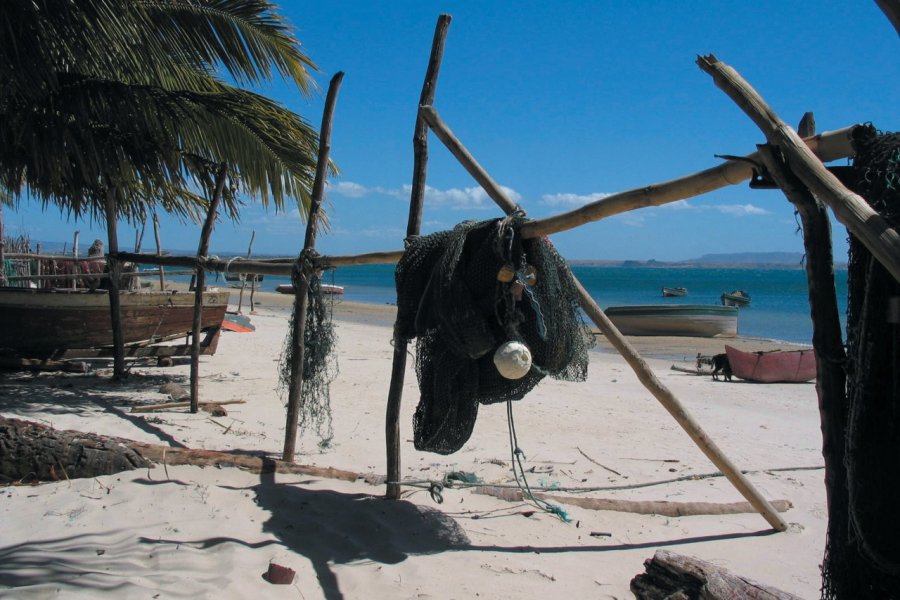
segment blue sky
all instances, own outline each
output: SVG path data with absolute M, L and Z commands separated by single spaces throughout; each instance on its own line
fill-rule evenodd
M 714 154 L 747 154 L 765 139 L 758 129 L 695 63 L 696 55 L 712 53 L 739 71 L 783 119 L 795 127 L 804 112 L 814 110 L 819 132 L 867 121 L 886 131 L 900 130 L 900 39 L 873 1 L 758 1 L 754 2 L 610 1 L 431 2 L 422 0 L 281 2 L 281 10 L 295 27 L 304 49 L 319 67 L 319 93 L 306 99 L 279 82 L 261 89 L 318 126 L 329 78 L 338 70 L 345 72 L 333 124 L 332 155 L 342 174 L 329 182 L 326 207 L 333 227 L 317 239 L 323 254 L 347 254 L 403 248 L 412 172 L 412 136 L 418 100 L 437 17 L 444 12 L 452 17 L 435 104 L 444 120 L 491 175 L 535 218 L 556 214 L 602 196 L 687 175 L 719 164 Z M 566 258 L 685 260 L 705 253 L 803 250 L 792 208 L 778 191 L 748 189 L 745 183 L 665 207 L 641 209 L 552 236 Z M 423 234 L 451 227 L 462 220 L 496 217 L 498 209 L 432 135 Z M 305 227 L 294 210 L 279 213 L 250 204 L 238 223 L 220 222 L 212 235 L 212 252 L 243 251 L 255 229 L 254 253 L 295 255 L 302 246 Z M 26 233 L 32 240 L 69 241 L 77 228 L 85 245 L 106 235 L 103 223 L 73 222 L 54 211 L 41 213 L 39 204 L 24 201 L 18 210 L 3 212 L 8 234 Z M 195 248 L 200 225 L 162 219 L 163 248 Z M 835 225 L 835 256 L 846 258 L 846 231 Z M 134 238 L 134 229 L 123 225 L 119 237 L 124 246 Z

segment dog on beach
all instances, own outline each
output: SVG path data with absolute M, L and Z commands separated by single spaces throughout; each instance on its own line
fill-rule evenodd
M 717 354 L 712 357 L 712 367 L 713 365 L 712 376 L 713 380 L 719 380 L 718 374 L 721 373 L 725 381 L 731 381 L 732 377 L 732 370 L 727 354 L 721 353 L 723 354 Z

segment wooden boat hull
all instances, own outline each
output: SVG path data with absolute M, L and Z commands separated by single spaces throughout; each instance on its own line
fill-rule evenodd
M 727 345 L 725 347 L 733 375 L 744 380 L 764 383 L 787 382 L 805 382 L 814 379 L 817 373 L 817 368 L 815 356 L 813 349 L 792 351 L 746 352 Z
M 108 347 L 112 345 L 112 335 L 108 293 L 104 291 L 70 290 L 39 290 L 23 288 L 1 288 L 0 296 L 0 349 L 10 350 L 21 355 L 42 356 L 65 350 Z M 150 343 L 185 335 L 193 329 L 193 292 L 158 291 L 154 292 L 120 292 L 123 335 L 126 345 Z M 225 291 L 206 291 L 203 296 L 201 330 L 220 327 L 227 307 L 229 293 Z
M 625 335 L 642 336 L 732 337 L 736 336 L 738 328 L 738 310 L 733 307 L 710 305 L 645 305 L 608 307 L 605 312 L 614 325 Z

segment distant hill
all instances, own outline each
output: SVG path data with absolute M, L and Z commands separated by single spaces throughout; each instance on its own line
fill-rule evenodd
M 796 252 L 744 252 L 742 253 L 727 253 L 705 254 L 698 258 L 679 262 L 698 264 L 753 264 L 758 265 L 763 264 L 793 266 L 799 266 L 803 263 L 804 254 Z

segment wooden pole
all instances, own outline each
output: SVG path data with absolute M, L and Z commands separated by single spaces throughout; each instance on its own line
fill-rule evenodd
M 156 257 L 162 257 L 159 220 L 157 212 L 154 209 L 153 214 L 153 224 L 156 249 Z M 159 273 L 160 291 L 165 291 L 165 275 L 163 266 L 160 264 Z
M 793 130 L 777 116 L 764 100 L 733 68 L 721 62 L 713 55 L 697 58 L 697 63 L 701 69 L 712 76 L 715 84 L 727 94 L 764 133 L 769 143 L 780 148 L 791 165 L 791 170 L 814 196 L 831 208 L 837 218 L 872 254 L 896 280 L 900 282 L 900 234 L 889 225 L 885 219 L 868 205 L 863 198 L 847 189 L 834 175 L 830 173 Z
M 202 308 L 206 274 L 204 268 L 198 268 L 196 272 L 194 313 L 191 338 L 190 401 L 190 411 L 196 414 L 199 410 L 199 370 L 200 340 L 202 324 Z M 227 176 L 227 164 L 221 163 L 215 181 L 213 195 L 211 199 L 206 218 L 202 228 L 197 253 L 198 257 L 207 256 L 209 243 L 216 219 L 218 206 L 221 200 Z
M 757 153 L 745 156 L 745 160 L 730 160 L 716 167 L 676 179 L 614 194 L 574 210 L 547 218 L 531 220 L 521 227 L 520 232 L 523 238 L 529 239 L 563 231 L 591 222 L 635 209 L 665 204 L 707 193 L 751 178 L 753 169 L 752 164 L 758 161 Z M 825 162 L 854 155 L 851 136 L 856 125 L 810 138 L 805 141 Z M 459 160 L 477 164 L 432 106 L 422 105 L 420 112 L 435 134 Z M 497 184 L 478 181 L 483 186 Z
M 6 245 L 5 240 L 5 233 L 3 217 L 3 206 L 1 201 L 0 203 L 0 287 L 4 287 L 8 285 L 6 274 L 6 266 L 5 262 L 6 258 L 5 253 L 5 249 Z
M 246 283 L 246 275 L 241 278 L 241 287 L 239 297 L 239 302 L 236 313 L 241 314 L 242 303 L 243 295 Z M 255 239 L 255 230 L 253 230 L 251 236 L 246 257 L 248 260 L 251 256 L 252 252 L 252 246 Z M 255 276 L 252 275 L 251 284 L 255 290 Z M 252 304 L 252 290 L 251 293 L 251 313 L 253 309 Z
M 292 346 L 288 403 L 286 416 L 285 439 L 282 459 L 287 462 L 293 462 L 295 453 L 304 368 L 305 343 L 304 344 L 310 272 L 304 269 L 296 281 L 292 335 L 291 342 Z M 316 170 L 303 250 L 303 254 L 307 254 L 315 248 L 318 225 L 324 193 L 330 152 L 332 121 L 338 93 L 344 74 L 338 71 L 331 79 L 326 97 L 321 126 Z
M 391 378 L 386 411 L 385 437 L 387 456 L 387 476 L 386 499 L 400 499 L 401 462 L 399 421 L 407 357 L 407 340 L 401 335 L 396 322 L 393 337 L 393 358 Z M 428 127 L 419 110 L 416 120 L 413 139 L 414 163 L 407 234 L 407 238 L 418 236 L 420 231 L 427 174 L 428 150 Z M 431 52 L 420 96 L 420 104 L 433 104 L 446 39 L 451 19 L 449 14 L 441 14 L 436 24 Z
M 827 540 L 829 548 L 842 548 L 850 545 L 847 519 L 849 500 L 847 470 L 845 465 L 846 429 L 849 411 L 846 389 L 846 370 L 847 358 L 843 343 L 834 275 L 831 227 L 825 206 L 814 197 L 789 169 L 782 155 L 773 146 L 760 146 L 760 155 L 769 175 L 780 187 L 789 201 L 795 206 L 801 221 L 806 259 L 806 269 L 811 316 L 813 324 L 813 346 L 818 366 L 816 380 L 822 438 L 822 452 L 825 463 L 826 502 L 828 518 Z M 823 572 L 834 572 L 830 561 L 840 560 L 841 552 L 836 555 L 826 549 Z M 806 113 L 800 127 L 800 132 L 815 125 L 811 113 Z
M 875 0 L 877 4 L 894 27 L 900 37 L 900 0 Z
M 79 254 L 79 239 L 80 231 L 76 230 L 74 233 L 73 246 L 73 257 L 77 259 Z M 71 289 L 77 289 L 77 281 L 74 279 L 72 279 L 71 284 Z
M 640 381 L 675 419 L 700 449 L 734 486 L 769 523 L 777 531 L 787 530 L 787 525 L 770 503 L 761 495 L 700 427 L 674 395 L 653 373 L 649 366 L 606 316 L 582 285 L 573 275 L 573 281 L 580 295 L 581 307 L 628 363 Z M 471 156 L 467 151 L 461 152 L 453 151 L 454 155 L 461 161 L 463 166 L 479 183 L 486 182 L 484 189 L 501 208 L 507 214 L 519 209 L 476 161 L 463 162 L 465 156 Z M 460 142 L 458 148 L 465 150 Z
M 107 225 L 108 245 L 107 265 L 109 270 L 109 284 L 108 289 L 112 329 L 114 361 L 113 379 L 119 381 L 126 379 L 124 344 L 121 319 L 121 305 L 119 293 L 119 261 L 114 257 L 118 251 L 117 222 L 117 205 L 114 188 L 108 187 L 105 194 L 105 209 Z

